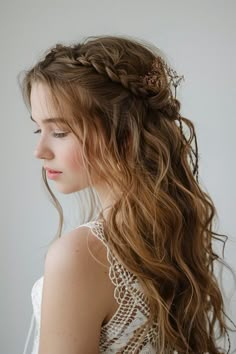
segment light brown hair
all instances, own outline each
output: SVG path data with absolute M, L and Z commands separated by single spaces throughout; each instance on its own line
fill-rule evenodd
M 227 236 L 214 232 L 214 221 L 217 215 L 216 209 L 210 196 L 200 185 L 195 175 L 198 167 L 197 141 L 193 122 L 180 114 L 180 102 L 173 95 L 168 73 L 161 64 L 167 60 L 159 49 L 143 41 L 122 36 L 94 36 L 72 45 L 57 44 L 46 52 L 44 57 L 25 73 L 21 86 L 25 102 L 30 108 L 30 95 L 32 84 L 37 81 L 46 84 L 50 90 L 53 104 L 63 116 L 68 127 L 78 138 L 83 146 L 83 154 L 92 188 L 93 180 L 90 171 L 95 171 L 111 189 L 121 190 L 121 196 L 111 209 L 104 223 L 105 236 L 109 246 L 126 268 L 137 276 L 150 303 L 151 313 L 150 324 L 153 320 L 158 322 L 158 353 L 204 353 L 219 354 L 223 351 L 217 347 L 215 330 L 218 324 L 220 336 L 227 336 L 227 329 L 222 292 L 214 273 L 214 266 L 216 262 L 226 265 L 222 258 L 213 251 L 213 240 L 219 240 L 225 244 Z M 150 85 L 150 80 L 145 80 L 152 67 L 153 61 L 160 59 L 160 70 L 155 83 Z M 62 211 L 58 201 L 50 189 L 43 169 L 43 178 L 60 214 L 60 225 L 58 234 L 60 238 L 63 221 Z M 183 129 L 183 122 L 188 129 L 189 137 Z M 195 150 L 190 145 L 195 137 Z

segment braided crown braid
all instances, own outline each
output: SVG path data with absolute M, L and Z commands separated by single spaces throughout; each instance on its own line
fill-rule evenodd
M 112 81 L 120 84 L 125 88 L 129 90 L 134 95 L 139 97 L 143 97 L 147 95 L 147 92 L 141 81 L 136 79 L 138 78 L 133 75 L 127 75 L 127 73 L 120 70 L 115 69 L 115 67 L 109 62 L 107 62 L 104 66 L 104 63 L 100 63 L 93 60 L 89 61 L 86 57 L 82 56 L 76 59 L 78 62 L 84 66 L 88 66 L 92 67 L 100 74 L 107 75 L 108 78 Z
M 149 105 L 152 105 L 152 97 L 158 95 L 163 84 L 169 88 L 169 107 L 160 107 L 159 109 L 163 114 L 164 117 L 168 117 L 168 114 L 171 110 L 173 119 L 178 119 L 181 134 L 185 142 L 187 141 L 183 131 L 183 120 L 178 111 L 178 105 L 176 99 L 177 88 L 185 77 L 178 75 L 176 71 L 169 67 L 165 61 L 159 56 L 155 57 L 148 73 L 143 76 L 135 74 L 129 74 L 125 69 L 117 69 L 109 60 L 96 58 L 89 58 L 89 56 L 85 54 L 80 54 L 81 44 L 78 44 L 70 47 L 66 47 L 61 44 L 57 44 L 47 55 L 44 60 L 44 64 L 47 65 L 49 61 L 53 61 L 57 56 L 61 56 L 62 51 L 67 51 L 67 55 L 69 50 L 71 57 L 71 66 L 76 66 L 80 65 L 86 67 L 91 67 L 99 74 L 104 75 L 114 82 L 120 84 L 135 96 L 148 101 Z M 191 152 L 190 156 L 190 160 L 193 167 L 193 175 L 196 176 L 196 180 L 199 184 L 198 176 L 199 178 L 198 163 L 199 157 L 197 139 L 194 131 L 194 137 L 195 149 L 190 145 Z M 172 93 L 172 87 L 174 87 L 174 97 Z M 183 143 L 181 150 L 182 152 Z

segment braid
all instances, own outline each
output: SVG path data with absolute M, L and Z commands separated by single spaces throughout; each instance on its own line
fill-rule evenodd
M 116 69 L 114 65 L 103 60 L 103 62 L 94 60 L 95 59 L 89 59 L 84 56 L 80 56 L 76 58 L 76 61 L 84 66 L 93 67 L 96 72 L 100 74 L 105 75 L 113 82 L 121 84 L 125 88 L 132 92 L 135 96 L 139 97 L 143 97 L 148 95 L 148 93 L 142 82 L 138 78 L 137 80 L 137 75 L 133 74 L 129 74 L 123 69 Z

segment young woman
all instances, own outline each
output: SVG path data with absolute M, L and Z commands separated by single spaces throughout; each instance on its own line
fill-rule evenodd
M 44 181 L 61 216 L 58 237 L 50 246 L 46 256 L 44 276 L 35 283 L 32 293 L 36 324 L 33 354 L 157 353 L 223 353 L 216 343 L 216 327 L 222 338 L 228 336 L 222 293 L 213 271 L 215 262 L 222 259 L 213 251 L 212 242 L 216 238 L 225 242 L 223 236 L 213 232 L 213 223 L 216 212 L 212 199 L 200 186 L 198 179 L 198 156 L 197 141 L 193 123 L 180 115 L 180 103 L 173 92 L 183 78 L 170 68 L 161 52 L 152 45 L 128 37 L 108 36 L 96 36 L 70 46 L 59 44 L 48 50 L 43 59 L 25 73 L 21 86 L 23 96 L 40 135 L 34 157 L 43 160 L 42 172 Z M 97 192 L 102 208 L 96 220 L 90 220 L 62 237 L 63 217 L 59 203 L 48 185 L 47 178 L 52 179 L 58 191 L 65 194 L 76 192 L 89 187 Z M 189 129 L 189 137 L 184 133 L 183 124 Z M 191 145 L 194 138 L 195 150 Z

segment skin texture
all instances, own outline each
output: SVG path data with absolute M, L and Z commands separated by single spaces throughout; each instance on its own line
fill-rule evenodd
M 108 271 L 109 267 L 106 255 L 106 249 L 102 242 L 93 235 L 88 227 L 80 227 L 64 235 L 50 246 L 45 262 L 40 335 L 39 354 L 95 354 L 99 352 L 99 339 L 102 324 L 107 323 L 119 306 L 114 299 L 114 287 L 109 278 Z M 43 160 L 43 166 L 62 172 L 54 182 L 59 192 L 67 194 L 82 190 L 88 186 L 88 182 L 81 157 L 81 147 L 71 131 L 63 137 L 56 137 L 55 133 L 66 133 L 66 129 L 58 128 L 55 123 L 44 123 L 46 118 L 55 118 L 56 114 L 50 106 L 48 98 L 47 88 L 41 84 L 33 84 L 31 94 L 32 116 L 36 123 L 36 130 L 40 129 L 40 136 L 34 152 L 36 158 Z M 96 186 L 103 208 L 111 202 L 111 198 L 105 187 L 101 184 Z

